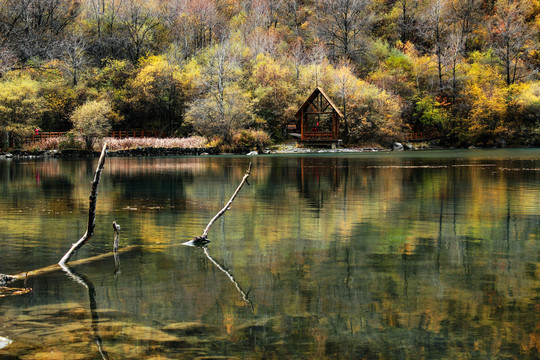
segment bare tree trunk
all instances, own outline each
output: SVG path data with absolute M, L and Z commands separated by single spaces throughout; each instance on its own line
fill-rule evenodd
M 98 190 L 99 183 L 102 170 L 104 166 L 107 149 L 107 143 L 103 147 L 94 178 L 91 185 L 91 189 L 89 210 L 87 231 L 79 241 L 72 245 L 70 249 L 62 258 L 59 262 L 60 265 L 67 263 L 76 251 L 82 247 L 93 235 L 95 226 L 95 212 L 97 200 Z

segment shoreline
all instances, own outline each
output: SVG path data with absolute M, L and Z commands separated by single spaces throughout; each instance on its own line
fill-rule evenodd
M 149 147 L 117 150 L 109 150 L 107 153 L 108 157 L 151 157 L 174 156 L 194 156 L 217 155 L 270 155 L 274 154 L 278 155 L 283 154 L 327 154 L 379 152 L 413 152 L 433 150 L 459 150 L 488 149 L 473 146 L 466 148 L 446 148 L 435 146 L 403 146 L 400 148 L 384 148 L 375 146 L 357 147 L 331 149 L 325 148 L 303 148 L 288 144 L 281 144 L 279 148 L 269 149 L 260 152 L 254 151 L 247 153 L 220 153 L 218 148 L 214 147 L 204 148 L 182 148 L 178 147 L 164 148 Z M 63 150 L 39 150 L 29 151 L 16 149 L 8 152 L 0 153 L 0 160 L 11 159 L 33 159 L 52 158 L 69 159 L 96 158 L 100 156 L 100 151 L 78 150 L 71 149 Z
M 217 155 L 261 155 L 284 154 L 301 154 L 334 153 L 354 153 L 377 152 L 392 152 L 392 149 L 373 147 L 364 147 L 360 148 L 344 148 L 332 149 L 316 148 L 268 149 L 261 152 L 254 151 L 247 153 L 220 153 L 217 148 L 141 148 L 117 150 L 111 150 L 107 152 L 107 157 L 150 157 L 173 156 L 194 156 Z M 0 159 L 25 159 L 58 158 L 62 159 L 79 158 L 96 158 L 100 156 L 100 151 L 78 150 L 43 150 L 35 151 L 13 150 L 5 153 L 0 153 Z M 423 149 L 405 150 L 408 151 L 434 150 L 435 148 Z
M 166 148 L 144 147 L 146 148 L 139 148 L 116 150 L 110 150 L 106 153 L 108 157 L 148 157 L 171 156 L 215 155 L 219 154 L 218 148 L 182 148 L 178 147 Z M 5 153 L 0 153 L 0 159 L 17 159 L 40 158 L 62 158 L 66 159 L 73 158 L 96 158 L 100 156 L 101 151 L 65 149 L 67 150 L 43 150 L 29 151 L 16 149 Z

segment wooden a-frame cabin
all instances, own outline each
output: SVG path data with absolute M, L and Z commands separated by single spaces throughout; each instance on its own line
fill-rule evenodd
M 299 119 L 299 123 L 295 128 L 299 125 L 300 129 L 300 141 L 312 144 L 330 145 L 334 146 L 342 141 L 339 138 L 339 126 L 340 120 L 344 117 L 342 113 L 321 88 L 317 87 L 313 92 L 299 109 L 294 116 Z

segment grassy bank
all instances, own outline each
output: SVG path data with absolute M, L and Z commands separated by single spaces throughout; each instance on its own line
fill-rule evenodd
M 100 151 L 103 143 L 107 143 L 110 151 L 121 150 L 126 150 L 140 148 L 203 148 L 209 144 L 206 138 L 197 136 L 185 138 L 158 138 L 150 137 L 138 138 L 130 137 L 121 139 L 108 137 L 95 142 L 92 150 L 96 151 Z M 53 137 L 30 143 L 24 145 L 22 149 L 26 151 L 51 150 L 60 150 L 71 149 L 80 150 L 84 149 L 84 141 L 80 138 L 67 136 L 65 137 Z

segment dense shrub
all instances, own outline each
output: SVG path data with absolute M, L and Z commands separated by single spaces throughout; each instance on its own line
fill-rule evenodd
M 88 150 L 91 150 L 97 139 L 102 138 L 111 130 L 111 118 L 112 108 L 107 100 L 102 100 L 100 101 L 89 101 L 74 111 L 71 117 L 74 127 L 83 139 Z
M 47 139 L 42 142 L 43 145 L 42 150 L 48 150 L 53 149 L 56 142 L 56 149 L 60 150 L 71 149 L 83 149 L 84 143 L 82 139 L 76 136 L 76 133 L 70 132 L 64 136 L 56 138 Z
M 261 151 L 271 144 L 271 141 L 269 135 L 263 131 L 257 130 L 241 130 L 241 131 L 233 135 L 232 143 L 230 147 L 230 151 L 236 153 L 243 153 L 253 151 Z

